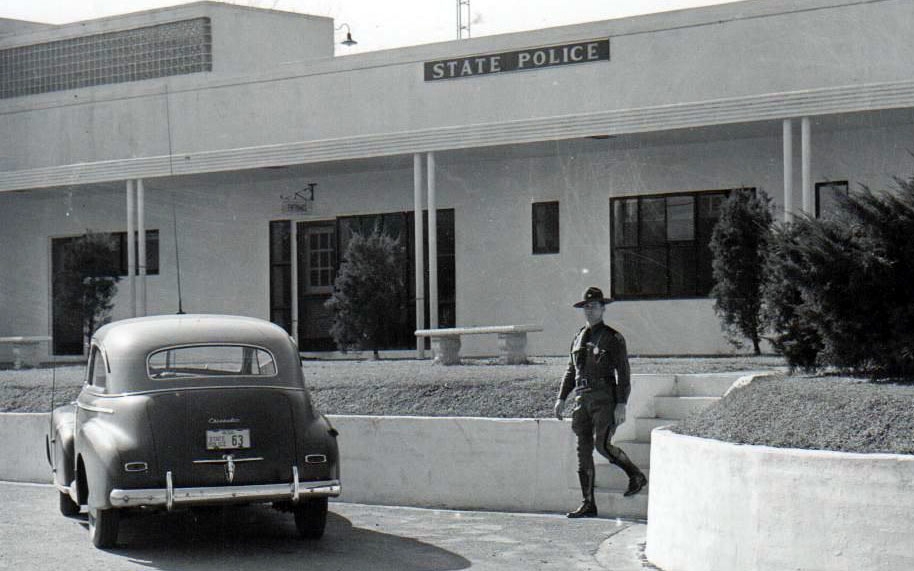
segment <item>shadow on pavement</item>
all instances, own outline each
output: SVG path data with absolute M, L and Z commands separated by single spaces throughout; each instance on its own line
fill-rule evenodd
M 298 539 L 292 514 L 281 513 L 264 506 L 244 506 L 206 509 L 168 514 L 160 513 L 130 515 L 122 519 L 117 547 L 106 552 L 118 556 L 140 568 L 171 570 L 261 570 L 267 568 L 275 571 L 308 568 L 426 571 L 440 571 L 464 569 L 471 565 L 467 559 L 449 551 L 412 539 L 355 527 L 343 516 L 330 512 L 324 537 L 316 542 Z

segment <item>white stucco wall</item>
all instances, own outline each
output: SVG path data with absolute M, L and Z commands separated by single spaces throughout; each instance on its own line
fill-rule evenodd
M 298 38 L 328 39 L 329 20 L 193 5 L 175 14 L 213 14 L 217 58 L 231 60 L 233 64 L 217 63 L 213 74 L 197 74 L 0 101 L 0 129 L 14 135 L 0 140 L 4 171 L 88 162 L 182 154 L 305 141 L 317 141 L 375 134 L 418 133 L 426 129 L 473 126 L 584 113 L 627 110 L 834 87 L 908 81 L 914 74 L 914 45 L 907 41 L 914 19 L 908 0 L 839 4 L 833 0 L 810 0 L 801 7 L 782 0 L 756 0 L 705 8 L 349 56 L 305 61 L 303 50 L 330 56 L 332 45 L 303 46 Z M 452 81 L 423 82 L 421 62 L 606 37 L 611 41 L 611 61 Z M 164 19 L 170 11 L 121 18 L 133 24 Z M 116 20 L 105 20 L 106 25 L 88 23 L 84 28 L 115 27 Z M 239 18 L 250 24 L 241 35 Z M 638 131 L 663 129 L 642 126 L 630 127 Z M 724 118 L 707 117 L 712 123 L 729 122 Z M 60 133 L 75 140 L 61 142 Z
M 655 429 L 652 434 L 651 465 L 651 490 L 648 509 L 647 558 L 667 571 L 780 571 L 790 569 L 899 571 L 914 568 L 911 538 L 914 533 L 914 456 L 879 454 L 857 454 L 745 446 L 679 435 L 663 429 Z
M 559 143 L 539 148 L 534 156 L 512 157 L 512 149 L 466 155 L 438 153 L 438 207 L 456 210 L 457 326 L 529 323 L 543 324 L 545 331 L 527 336 L 530 354 L 563 354 L 582 318 L 570 306 L 587 286 L 596 284 L 610 292 L 609 198 L 617 196 L 753 186 L 772 194 L 780 209 L 779 136 L 703 141 L 699 141 L 666 144 L 634 138 Z M 314 211 L 302 220 L 329 220 L 344 215 L 412 210 L 412 168 L 407 161 L 392 161 L 387 169 L 382 161 L 365 170 L 337 165 L 297 175 L 280 170 L 146 181 L 146 227 L 160 230 L 160 275 L 147 277 L 148 313 L 173 313 L 177 307 L 172 205 L 175 200 L 185 310 L 268 317 L 268 220 L 288 218 L 281 210 L 280 196 L 311 182 L 318 182 Z M 126 202 L 123 182 L 99 186 L 0 194 L 0 267 L 16 269 L 0 273 L 0 336 L 50 334 L 50 239 L 86 231 L 126 231 Z M 631 354 L 713 354 L 734 351 L 722 336 L 709 299 L 616 302 L 607 308 L 606 319 L 626 336 Z M 852 187 L 864 183 L 880 189 L 888 186 L 890 175 L 910 173 L 914 164 L 906 150 L 914 147 L 912 124 L 813 131 L 813 181 L 848 179 Z M 531 202 L 560 201 L 560 254 L 531 255 Z M 470 336 L 463 339 L 464 355 L 497 353 L 495 336 Z M 127 317 L 127 282 L 120 282 L 113 319 Z M 0 361 L 7 360 L 8 348 L 0 347 Z

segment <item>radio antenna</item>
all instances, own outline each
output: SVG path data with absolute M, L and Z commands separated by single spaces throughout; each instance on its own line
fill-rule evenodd
M 176 217 L 175 192 L 172 190 L 173 221 L 174 244 L 175 248 L 176 266 L 176 274 L 178 298 L 178 309 L 177 314 L 180 315 L 184 314 L 182 303 L 181 278 L 180 273 L 180 266 L 178 245 L 177 232 Z

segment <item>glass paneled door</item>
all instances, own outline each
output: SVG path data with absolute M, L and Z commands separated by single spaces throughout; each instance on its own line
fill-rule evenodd
M 297 229 L 298 268 L 299 346 L 305 350 L 334 350 L 336 347 L 329 333 L 332 321 L 332 313 L 323 305 L 331 296 L 336 275 L 337 251 L 336 222 L 322 223 L 299 222 Z

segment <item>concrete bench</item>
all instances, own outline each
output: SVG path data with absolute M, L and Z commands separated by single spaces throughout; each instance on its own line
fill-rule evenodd
M 460 339 L 462 335 L 488 334 L 498 334 L 499 360 L 501 364 L 527 364 L 526 353 L 527 333 L 543 331 L 543 327 L 535 325 L 507 325 L 501 326 L 469 327 L 415 330 L 416 337 L 430 337 L 435 364 L 451 365 L 460 363 L 459 352 L 461 345 Z
M 13 336 L 9 337 L 0 337 L 0 345 L 11 345 L 13 356 L 13 365 L 15 369 L 20 369 L 24 366 L 31 367 L 36 367 L 40 365 L 41 357 L 39 349 L 41 343 L 50 341 L 52 337 L 46 336 Z

